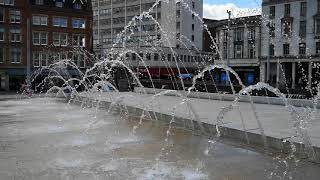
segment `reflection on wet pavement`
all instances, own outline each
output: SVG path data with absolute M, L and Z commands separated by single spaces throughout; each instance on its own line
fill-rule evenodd
M 290 176 L 294 179 L 318 179 L 320 167 L 311 163 L 299 162 L 297 166 L 290 163 L 288 167 L 282 162 L 266 155 L 226 143 L 217 142 L 204 137 L 194 136 L 190 132 L 179 129 L 172 129 L 169 139 L 166 134 L 168 128 L 151 122 L 144 122 L 134 133 L 133 128 L 139 123 L 134 120 L 124 119 L 118 116 L 107 114 L 106 110 L 100 110 L 65 104 L 52 99 L 37 98 L 33 99 L 0 101 L 0 179 L 37 179 L 47 179 L 51 180 L 60 179 L 70 179 L 79 180 L 98 179 L 196 179 L 238 180 L 247 179 L 279 179 L 283 177 L 287 180 Z

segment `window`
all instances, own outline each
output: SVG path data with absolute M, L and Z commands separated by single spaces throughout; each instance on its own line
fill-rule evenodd
M 62 8 L 64 5 L 64 0 L 56 0 L 55 5 L 57 7 Z
M 158 61 L 159 59 L 159 54 L 155 53 L 154 56 L 154 61 Z
M 65 33 L 53 33 L 53 44 L 56 46 L 67 46 L 67 34 Z
M 73 45 L 76 46 L 81 47 L 85 47 L 85 35 L 73 35 Z
M 282 29 L 283 35 L 288 37 L 291 36 L 291 31 L 292 33 L 291 29 L 292 31 L 291 22 L 289 21 L 283 21 L 282 24 L 283 25 Z
M 14 4 L 14 0 L 0 0 L 0 4 L 13 6 Z
M 5 11 L 2 7 L 0 10 L 0 22 L 4 22 L 5 12 Z
M 192 42 L 194 42 L 195 39 L 193 34 L 191 37 Z
M 49 65 L 48 56 L 48 54 L 46 53 L 37 52 L 33 52 L 33 66 L 36 67 L 41 67 L 39 66 L 45 67 Z
M 150 61 L 151 59 L 151 54 L 150 53 L 146 53 L 146 59 Z
M 80 28 L 84 29 L 85 27 L 85 19 L 72 19 L 72 24 L 73 28 Z
M 0 28 L 0 41 L 4 41 L 5 37 L 5 29 L 4 28 Z M 1 47 L 0 49 L 2 49 Z
M 248 33 L 248 40 L 255 40 L 255 28 L 253 27 L 254 28 L 249 28 Z
M 192 1 L 192 6 L 193 10 L 195 7 L 195 3 L 196 2 Z
M 5 60 L 4 52 L 4 48 L 0 48 L 0 63 L 3 63 Z
M 171 61 L 171 54 L 168 54 L 167 57 L 168 61 Z
M 132 53 L 132 61 L 135 61 L 136 59 L 136 54 L 134 53 Z
M 300 6 L 301 4 L 300 11 L 300 16 L 302 17 L 306 17 L 307 7 L 307 3 L 305 2 L 301 2 Z
M 192 24 L 192 31 L 194 31 L 194 24 Z
M 300 37 L 306 37 L 306 21 L 300 21 L 300 29 L 299 33 Z
M 176 29 L 179 30 L 180 28 L 180 22 L 176 22 Z
M 67 52 L 62 52 L 60 53 L 56 52 L 52 52 L 55 54 L 52 54 L 51 58 L 53 62 L 54 63 L 59 62 L 59 61 L 67 59 Z
M 82 5 L 79 3 L 75 3 L 73 6 L 74 9 L 80 9 L 78 10 L 82 9 Z
M 74 53 L 73 56 L 73 60 L 75 64 L 81 68 L 84 68 L 85 66 L 85 58 L 83 54 Z
M 243 45 L 235 45 L 234 52 L 235 50 L 234 54 L 234 58 L 243 58 Z
M 275 46 L 272 44 L 270 44 L 269 47 L 269 54 L 270 56 L 274 56 L 275 54 Z
M 287 16 L 290 16 L 291 7 L 290 4 L 285 4 L 285 9 L 284 13 L 286 13 L 283 15 Z
M 19 29 L 11 29 L 10 32 L 11 42 L 21 42 L 21 30 Z
M 46 32 L 33 32 L 33 45 L 47 45 L 48 41 L 48 33 Z
M 318 54 L 319 56 L 320 52 L 320 42 L 316 42 L 316 54 Z
M 283 44 L 283 55 L 286 56 L 290 54 L 290 45 L 288 44 Z
M 275 37 L 275 24 L 273 23 L 268 23 L 269 32 L 269 36 L 271 37 Z
M 38 5 L 43 5 L 44 4 L 44 0 L 35 0 L 35 4 Z
M 20 11 L 16 10 L 10 10 L 10 22 L 13 23 L 20 23 L 21 21 L 21 15 Z
M 33 25 L 38 25 L 47 26 L 48 24 L 48 17 L 45 15 L 33 15 L 32 20 Z
M 21 48 L 12 47 L 10 50 L 10 55 L 11 63 L 20 63 L 21 61 Z
M 248 58 L 250 59 L 254 59 L 255 57 L 255 44 L 253 43 L 249 43 L 248 46 Z
M 306 53 L 306 43 L 300 43 L 299 46 L 299 55 L 305 55 Z
M 53 26 L 58 27 L 67 27 L 67 18 L 65 17 L 53 17 Z
M 315 19 L 316 27 L 315 26 L 316 30 L 316 34 L 319 35 L 320 33 L 320 19 Z
M 236 30 L 235 28 L 234 35 L 234 40 L 237 41 L 242 41 L 243 39 L 243 32 L 244 32 L 243 28 L 237 28 Z
M 269 12 L 270 10 L 269 14 L 269 18 L 274 18 L 275 16 L 275 6 L 270 6 Z

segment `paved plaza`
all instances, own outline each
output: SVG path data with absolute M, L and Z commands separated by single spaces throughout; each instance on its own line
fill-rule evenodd
M 152 94 L 145 94 L 130 92 L 111 92 L 107 93 L 101 93 L 91 94 L 89 97 L 101 100 L 103 101 L 114 102 L 118 101 L 125 105 L 139 108 L 170 115 L 174 114 L 177 117 L 187 119 L 191 119 L 194 117 L 190 111 L 190 110 L 183 98 L 175 96 L 155 96 Z M 301 138 L 298 137 L 294 127 L 294 121 L 286 107 L 281 105 L 261 104 L 254 104 L 255 111 L 259 121 L 261 122 L 265 135 L 279 139 L 286 139 L 292 136 L 295 142 L 302 142 Z M 260 134 L 257 121 L 254 112 L 250 103 L 243 102 L 239 102 L 237 107 L 236 105 L 233 110 L 225 114 L 223 120 L 223 124 L 222 126 L 240 130 L 242 131 L 244 128 L 241 122 L 241 116 L 244 122 L 245 129 L 249 132 Z M 199 117 L 199 120 L 205 123 L 212 124 L 216 124 L 219 113 L 223 108 L 232 104 L 232 101 L 225 101 L 191 98 L 187 100 Z M 313 118 L 306 116 L 314 109 L 301 107 L 296 107 L 296 109 L 299 113 L 299 117 L 304 120 L 306 120 L 308 136 L 310 136 L 312 145 L 315 146 L 320 147 L 320 115 L 319 110 L 316 110 Z

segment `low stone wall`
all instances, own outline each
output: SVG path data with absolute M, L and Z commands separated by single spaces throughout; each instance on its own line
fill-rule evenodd
M 183 118 L 162 113 L 150 111 L 146 111 L 142 109 L 137 107 L 129 106 L 123 104 L 115 107 L 120 114 L 126 114 L 133 117 L 139 117 L 144 114 L 144 119 L 157 122 L 161 122 L 164 124 L 168 124 L 171 122 L 173 127 L 178 127 L 193 131 L 196 134 L 200 135 L 204 135 L 208 137 L 215 137 L 217 133 L 216 124 L 211 124 L 199 122 L 195 121 L 195 120 Z M 220 133 L 222 138 L 226 138 L 234 140 L 234 141 L 241 142 L 249 146 L 254 148 L 263 149 L 269 153 L 271 152 L 276 153 L 290 153 L 291 149 L 289 143 L 281 139 L 274 137 L 266 136 L 265 142 L 263 138 L 259 133 L 247 132 L 237 129 L 221 126 L 219 126 Z M 79 105 L 83 107 L 97 107 L 97 106 L 101 109 L 109 109 L 112 102 L 105 101 L 101 101 L 96 99 L 90 98 L 83 96 L 77 96 L 69 102 Z M 308 156 L 308 152 L 303 144 L 294 142 L 296 149 L 295 155 L 302 159 L 306 159 L 310 161 L 320 163 L 320 147 L 313 147 L 314 155 L 313 157 Z M 174 118 L 174 122 L 170 121 Z M 249 142 L 246 142 L 248 138 Z
M 190 92 L 190 94 L 186 91 L 179 90 L 178 93 L 188 97 L 189 98 L 211 99 L 212 100 L 232 101 L 235 99 L 234 95 L 230 94 L 209 93 L 201 92 Z M 275 97 L 253 96 L 251 96 L 252 101 L 253 103 L 262 104 L 282 105 L 284 106 L 285 105 L 284 101 L 281 98 Z M 288 99 L 288 103 L 291 105 L 299 107 L 313 107 L 314 105 L 312 100 L 302 99 Z M 166 89 L 159 89 L 147 88 L 135 87 L 134 92 L 138 93 L 157 94 L 165 91 L 169 91 Z M 248 96 L 244 95 L 240 95 L 239 97 L 240 97 L 239 101 L 242 102 L 250 102 L 250 98 Z M 169 92 L 165 94 L 168 96 L 177 96 L 177 93 L 173 92 Z M 316 107 L 320 109 L 320 103 L 317 103 Z

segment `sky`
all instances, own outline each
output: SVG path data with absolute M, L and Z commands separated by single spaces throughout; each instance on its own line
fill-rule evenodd
M 224 19 L 228 18 L 227 10 L 231 10 L 232 12 L 232 18 L 237 17 L 260 14 L 261 10 L 261 0 L 203 0 L 203 16 L 204 18 L 217 19 Z

